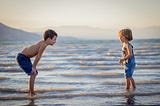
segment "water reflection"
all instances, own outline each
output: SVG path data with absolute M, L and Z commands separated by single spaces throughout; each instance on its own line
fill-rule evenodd
M 126 105 L 134 105 L 135 104 L 135 100 L 134 95 L 127 95 L 126 97 L 125 95 L 126 101 Z
M 134 96 L 135 96 L 133 92 L 135 91 L 127 91 L 127 95 L 125 97 L 126 101 L 126 105 L 129 106 L 127 105 L 131 106 L 135 105 L 135 100 L 136 100 Z
M 24 106 L 37 106 L 39 105 L 35 105 L 34 100 L 35 99 L 30 99 L 29 102 L 29 104 L 25 105 L 21 105 Z

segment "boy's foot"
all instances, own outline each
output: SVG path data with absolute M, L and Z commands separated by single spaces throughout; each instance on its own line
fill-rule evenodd
M 129 92 L 129 88 L 125 88 L 127 92 L 128 90 Z

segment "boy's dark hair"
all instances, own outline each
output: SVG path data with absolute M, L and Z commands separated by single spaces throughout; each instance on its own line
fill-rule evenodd
M 45 31 L 43 35 L 43 39 L 46 41 L 48 38 L 52 38 L 51 39 L 55 36 L 58 36 L 56 32 L 53 30 L 49 29 Z

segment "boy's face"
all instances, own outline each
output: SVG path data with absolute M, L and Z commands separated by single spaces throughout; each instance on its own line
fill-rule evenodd
M 122 43 L 125 42 L 125 38 L 126 37 L 123 36 L 119 37 L 119 38 Z
M 51 39 L 50 40 L 50 45 L 52 45 L 56 43 L 57 36 L 55 36 Z

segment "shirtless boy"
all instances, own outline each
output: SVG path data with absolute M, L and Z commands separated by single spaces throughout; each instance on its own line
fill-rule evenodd
M 17 58 L 16 58 L 19 65 L 25 72 L 25 73 L 29 75 L 30 77 L 28 81 L 28 87 L 30 96 L 33 96 L 35 94 L 34 91 L 34 85 L 35 79 L 38 73 L 38 72 L 36 68 L 37 65 L 45 49 L 48 45 L 54 45 L 56 42 L 57 36 L 58 36 L 56 32 L 52 30 L 49 29 L 45 31 L 43 35 L 43 40 L 42 40 L 35 44 L 24 48 L 19 54 L 18 52 Z M 33 58 L 31 57 L 35 57 L 35 59 L 32 65 L 30 58 Z

